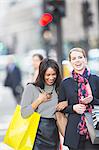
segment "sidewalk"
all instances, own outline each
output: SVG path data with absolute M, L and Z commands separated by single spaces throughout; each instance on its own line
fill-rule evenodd
M 0 150 L 14 150 L 14 149 L 3 143 L 0 143 Z
M 63 135 L 62 137 L 60 133 L 60 135 L 61 146 L 60 150 L 69 150 L 69 148 L 68 147 L 63 145 Z
M 6 129 L 7 130 L 12 117 L 12 115 L 5 115 L 1 118 L 0 119 L 0 141 L 3 141 L 4 137 L 6 133 Z
M 16 106 L 16 102 L 11 90 L 11 89 L 0 85 L 0 142 L 2 142 L 5 135 L 6 131 L 8 127 L 13 114 Z

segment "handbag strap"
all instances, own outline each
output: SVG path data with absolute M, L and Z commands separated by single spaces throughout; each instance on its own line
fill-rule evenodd
M 93 124 L 95 129 L 99 130 L 99 106 L 97 105 L 95 106 L 94 104 L 94 108 L 92 110 L 92 114 Z
M 92 110 L 92 113 L 93 125 L 95 129 L 98 122 L 96 117 L 96 113 L 93 111 Z

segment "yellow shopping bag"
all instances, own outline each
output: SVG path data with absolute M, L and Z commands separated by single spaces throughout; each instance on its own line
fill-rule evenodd
M 38 125 L 40 120 L 40 114 L 39 114 L 36 112 L 33 113 L 30 117 L 26 118 L 27 119 L 22 118 L 20 109 L 22 108 L 18 105 L 17 106 L 15 112 L 12 118 L 11 122 L 7 131 L 4 139 L 4 143 L 8 145 L 14 149 L 15 150 L 32 150 L 36 135 L 37 129 L 38 129 Z

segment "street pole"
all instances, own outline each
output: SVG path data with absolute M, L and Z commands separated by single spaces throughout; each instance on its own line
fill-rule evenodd
M 89 28 L 85 27 L 84 26 L 84 31 L 86 44 L 86 54 L 88 57 L 88 50 L 90 49 L 89 38 Z
M 57 58 L 59 65 L 61 69 L 62 72 L 62 62 L 63 54 L 63 50 L 62 43 L 63 45 L 62 40 L 62 28 L 61 19 L 60 17 L 60 22 L 59 20 L 56 24 L 56 28 L 57 32 L 56 30 L 57 34 L 56 32 L 57 36 L 57 51 L 56 49 L 57 53 L 57 57 L 59 58 Z

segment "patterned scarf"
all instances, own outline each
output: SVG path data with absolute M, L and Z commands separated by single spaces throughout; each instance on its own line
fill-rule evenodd
M 78 97 L 79 103 L 81 103 L 80 100 L 83 95 L 84 98 L 88 96 L 88 92 L 86 88 L 86 84 L 88 83 L 88 78 L 89 80 L 90 73 L 87 69 L 87 67 L 84 71 L 84 73 L 82 75 L 77 73 L 73 70 L 72 73 L 72 75 L 74 79 L 78 84 Z M 84 112 L 81 116 L 81 119 L 78 125 L 77 131 L 78 131 L 80 135 L 85 135 L 87 140 L 88 138 L 89 140 L 89 135 L 86 125 Z M 86 111 L 88 112 L 92 112 L 92 106 L 89 104 L 87 104 L 86 107 Z

